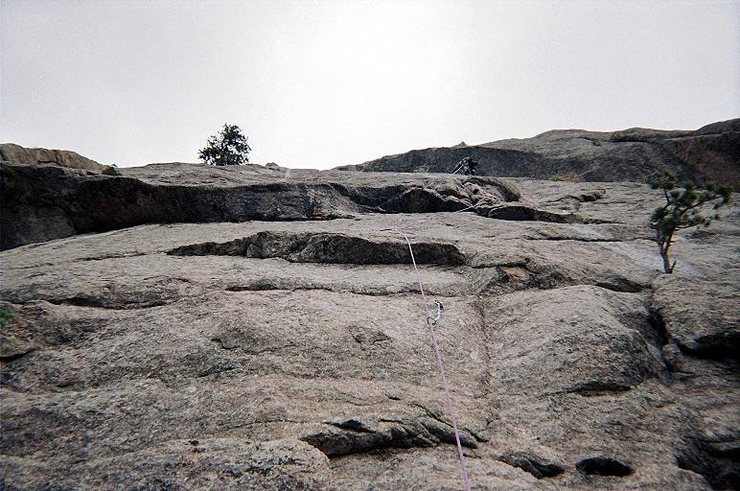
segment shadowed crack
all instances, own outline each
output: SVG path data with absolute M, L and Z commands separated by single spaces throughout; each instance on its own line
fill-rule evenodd
M 616 277 L 611 279 L 597 282 L 593 285 L 595 286 L 616 292 L 629 293 L 637 293 L 642 291 L 647 287 L 623 277 Z
M 679 468 L 691 471 L 702 475 L 714 489 L 738 489 L 740 482 L 740 466 L 738 462 L 740 458 L 740 441 L 731 437 L 726 441 L 710 441 L 697 435 L 693 435 L 684 442 L 684 447 L 675 456 L 677 464 Z
M 538 479 L 557 476 L 561 474 L 565 471 L 564 467 L 558 464 L 546 461 L 545 459 L 523 452 L 513 452 L 501 456 L 498 460 L 512 466 L 517 467 L 531 474 Z
M 573 393 L 587 397 L 607 395 L 616 394 L 630 390 L 632 387 L 608 381 L 604 382 L 600 381 L 591 381 L 580 384 L 565 391 L 567 393 Z
M 96 261 L 100 261 L 112 259 L 119 259 L 144 256 L 148 254 L 144 252 L 135 252 L 129 253 L 122 252 L 118 253 L 111 253 L 103 254 L 99 256 L 89 256 L 76 259 L 73 261 L 79 262 Z
M 35 347 L 21 347 L 23 348 L 11 351 L 0 354 L 0 362 L 7 363 L 20 359 L 34 352 L 39 348 Z
M 375 297 L 379 296 L 386 297 L 391 297 L 408 293 L 415 293 L 419 291 L 417 287 L 402 288 L 397 290 L 390 291 L 386 288 L 381 288 L 349 286 L 338 286 L 314 284 L 298 285 L 294 284 L 292 285 L 288 284 L 282 280 L 271 283 L 270 280 L 264 282 L 260 281 L 243 285 L 232 285 L 225 288 L 226 292 L 250 292 L 273 291 L 307 291 L 318 290 L 336 293 L 350 293 L 355 295 L 359 295 Z
M 398 241 L 388 242 L 376 242 L 363 238 L 332 233 L 261 232 L 251 236 L 223 243 L 210 242 L 179 247 L 168 251 L 168 255 L 183 256 L 220 255 L 239 256 L 254 258 L 281 258 L 291 262 L 306 263 L 361 264 L 407 264 L 411 261 L 406 243 Z M 464 256 L 454 245 L 435 242 L 418 242 L 413 245 L 416 262 L 421 264 L 458 265 L 465 264 Z
M 582 473 L 588 475 L 613 476 L 623 477 L 632 473 L 633 471 L 631 467 L 617 460 L 603 456 L 598 456 L 594 457 L 590 457 L 579 461 L 576 465 L 577 470 Z
M 368 433 L 373 431 L 373 429 L 368 427 L 365 423 L 357 419 L 351 418 L 336 418 L 325 422 L 338 428 L 364 433 Z
M 677 343 L 681 352 L 687 355 L 699 358 L 722 361 L 723 360 L 740 360 L 740 331 L 736 330 L 728 330 L 723 332 L 696 337 L 690 346 L 681 342 Z
M 410 419 L 396 419 L 392 418 L 380 419 L 375 423 L 366 422 L 356 418 L 338 418 L 324 422 L 329 428 L 319 430 L 304 436 L 301 439 L 320 450 L 329 457 L 334 457 L 352 454 L 365 453 L 384 448 L 391 448 L 433 447 L 443 443 L 455 443 L 454 433 L 449 426 L 427 417 Z M 477 441 L 464 431 L 461 435 L 461 445 L 470 448 L 477 448 Z
M 176 301 L 177 298 L 164 299 L 155 295 L 148 295 L 143 292 L 140 299 L 132 299 L 122 295 L 119 297 L 112 295 L 108 296 L 92 294 L 90 295 L 84 294 L 76 295 L 72 297 L 59 299 L 47 299 L 45 300 L 54 305 L 62 305 L 78 307 L 88 307 L 115 310 L 131 310 L 144 309 L 167 305 Z
M 562 214 L 538 209 L 519 203 L 505 203 L 507 204 L 495 206 L 487 209 L 482 208 L 480 209 L 476 208 L 477 213 L 487 217 L 501 220 L 524 221 L 538 221 L 556 223 L 576 223 L 582 221 L 577 215 L 571 214 Z
M 478 269 L 479 273 L 474 273 L 473 282 L 473 289 L 479 293 L 518 291 L 534 289 L 547 290 L 578 285 L 592 285 L 616 292 L 627 293 L 639 293 L 648 287 L 624 277 L 616 276 L 604 278 L 585 279 L 572 277 L 567 271 L 552 265 L 536 263 L 527 259 L 522 261 L 496 265 L 473 265 L 473 271 Z
M 122 283 L 112 282 L 102 286 L 89 287 L 83 291 L 72 292 L 54 289 L 20 289 L 2 292 L 6 301 L 21 304 L 33 303 L 42 300 L 54 305 L 112 310 L 140 310 L 169 305 L 187 297 L 195 295 L 201 292 L 201 286 L 186 278 L 168 277 L 155 277 L 141 280 L 134 285 Z

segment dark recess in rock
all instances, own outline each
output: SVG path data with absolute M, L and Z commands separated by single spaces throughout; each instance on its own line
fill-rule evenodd
M 3 353 L 0 357 L 0 362 L 7 363 L 20 359 L 32 353 L 38 349 L 34 347 L 30 347 L 7 354 Z
M 678 343 L 679 348 L 683 354 L 696 357 L 713 360 L 730 360 L 737 362 L 740 358 L 740 330 L 734 329 L 712 335 L 701 336 L 696 338 L 692 346 L 688 346 L 682 343 Z
M 553 477 L 561 474 L 566 470 L 563 466 L 550 462 L 530 454 L 521 452 L 516 452 L 502 455 L 499 460 L 505 463 L 519 468 L 531 474 L 538 479 Z
M 368 452 L 370 451 L 394 446 L 392 436 L 378 431 L 359 433 L 355 431 L 338 431 L 334 432 L 319 432 L 304 436 L 302 440 L 318 449 L 329 457 L 340 456 Z
M 434 190 L 423 188 L 411 188 L 381 204 L 379 208 L 384 211 L 394 213 L 418 213 L 451 212 L 458 211 L 468 207 L 468 203 L 464 202 L 460 198 L 443 196 Z
M 740 440 L 726 441 L 708 441 L 697 436 L 693 436 L 685 442 L 684 448 L 676 456 L 676 462 L 679 467 L 702 475 L 713 488 L 722 490 L 731 489 L 740 489 Z
M 311 433 L 302 437 L 302 440 L 317 448 L 330 457 L 369 452 L 386 448 L 409 448 L 416 447 L 425 448 L 437 446 L 441 443 L 455 444 L 455 437 L 451 427 L 432 418 L 423 417 L 409 420 L 380 420 L 385 426 L 381 428 L 375 428 L 364 422 L 352 418 L 332 420 L 328 423 L 332 428 Z M 466 432 L 461 433 L 461 445 L 470 448 L 478 448 L 475 439 Z
M 611 458 L 602 456 L 597 456 L 584 459 L 576 463 L 576 469 L 580 472 L 587 475 L 614 476 L 622 477 L 631 474 L 633 471 L 631 467 L 623 463 Z
M 646 287 L 626 278 L 615 278 L 608 281 L 601 281 L 594 284 L 596 286 L 617 292 L 636 293 L 643 291 Z
M 572 214 L 560 214 L 542 210 L 539 210 L 523 204 L 508 204 L 494 207 L 487 211 L 485 217 L 504 220 L 529 221 L 540 221 L 556 223 L 575 223 L 579 221 L 577 216 Z
M 374 431 L 370 427 L 363 422 L 357 419 L 353 418 L 338 418 L 325 422 L 328 424 L 334 426 L 338 428 L 350 430 L 358 432 L 366 433 Z
M 374 242 L 363 238 L 331 233 L 313 234 L 308 233 L 300 234 L 285 232 L 261 232 L 252 236 L 224 243 L 205 243 L 179 247 L 168 251 L 169 255 L 182 256 L 227 255 L 254 258 L 281 258 L 291 262 L 349 264 L 410 264 L 410 257 L 407 245 L 402 241 L 386 242 Z M 420 264 L 460 265 L 465 263 L 464 255 L 452 244 L 420 242 L 413 244 L 415 261 Z
M 607 381 L 606 382 L 600 381 L 592 381 L 588 382 L 584 382 L 566 391 L 570 393 L 575 393 L 587 397 L 615 394 L 628 391 L 631 387 Z
M 49 298 L 46 300 L 55 305 L 66 305 L 82 307 L 91 307 L 126 310 L 139 309 L 143 309 L 165 305 L 175 300 L 175 298 L 167 298 L 166 292 L 152 290 L 146 291 L 145 290 L 133 292 L 113 292 L 105 291 L 86 294 L 81 294 L 66 298 Z

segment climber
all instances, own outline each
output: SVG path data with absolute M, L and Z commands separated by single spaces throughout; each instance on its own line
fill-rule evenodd
M 464 167 L 467 162 L 467 158 L 468 160 L 470 158 L 466 156 L 456 164 L 452 172 L 452 174 L 456 174 L 458 172 Z
M 466 175 L 472 175 L 476 174 L 475 167 L 479 164 L 469 156 L 465 156 L 461 161 L 459 161 L 456 165 L 452 173 L 454 174 L 460 171 Z

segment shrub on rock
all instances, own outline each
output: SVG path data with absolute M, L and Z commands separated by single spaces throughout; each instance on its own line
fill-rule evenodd
M 247 141 L 247 137 L 242 134 L 240 128 L 235 125 L 224 124 L 222 130 L 216 135 L 210 136 L 207 146 L 199 151 L 199 158 L 205 163 L 211 165 L 223 166 L 228 165 L 240 165 L 248 163 L 248 154 L 251 150 Z
M 659 246 L 665 273 L 672 273 L 677 262 L 670 260 L 670 250 L 674 235 L 678 230 L 699 225 L 708 226 L 714 220 L 719 219 L 718 209 L 730 201 L 731 191 L 729 187 L 709 184 L 704 188 L 698 188 L 690 183 L 679 184 L 673 174 L 667 172 L 651 177 L 650 184 L 653 189 L 662 189 L 666 204 L 655 209 L 650 219 L 650 227 L 656 231 L 655 239 Z M 705 205 L 711 205 L 712 213 L 707 213 L 703 210 Z

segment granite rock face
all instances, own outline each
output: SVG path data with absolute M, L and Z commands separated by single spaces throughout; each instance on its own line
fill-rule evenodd
M 440 322 L 435 326 L 459 423 L 461 440 L 474 489 L 733 489 L 739 486 L 737 454 L 740 448 L 737 285 L 740 265 L 737 256 L 740 210 L 733 204 L 711 228 L 683 232 L 675 246 L 677 275 L 660 275 L 661 262 L 645 221 L 661 196 L 638 183 L 581 183 L 420 175 L 272 170 L 251 166 L 234 170 L 172 164 L 124 170 L 124 177 L 49 175 L 62 191 L 48 198 L 76 235 L 15 247 L 0 253 L 0 307 L 16 316 L 0 331 L 0 487 L 4 489 L 283 489 L 350 490 L 462 489 L 458 459 L 417 279 L 403 234 L 411 241 L 426 296 L 445 305 Z M 177 212 L 199 214 L 199 223 L 174 223 Z M 95 210 L 107 199 L 119 200 L 108 208 L 110 224 Z M 163 214 L 140 220 L 145 207 Z M 519 208 L 499 218 L 492 210 Z M 248 208 L 254 215 L 228 215 Z M 182 196 L 167 209 L 168 198 Z
M 455 163 L 468 155 L 479 163 L 478 171 L 481 175 L 512 176 L 573 181 L 628 181 L 645 182 L 655 171 L 670 171 L 683 178 L 699 184 L 710 181 L 731 185 L 737 190 L 740 186 L 740 118 L 711 124 L 694 131 L 667 131 L 638 128 L 612 132 L 599 132 L 580 130 L 555 130 L 546 132 L 531 138 L 502 140 L 474 146 L 460 145 L 411 151 L 403 154 L 387 156 L 355 166 L 340 167 L 346 170 L 404 172 L 451 172 Z
M 148 223 L 213 222 L 325 220 L 350 217 L 363 212 L 388 213 L 422 213 L 473 209 L 482 214 L 490 214 L 500 207 L 519 198 L 515 189 L 497 178 L 484 177 L 461 180 L 448 176 L 436 176 L 368 174 L 280 169 L 267 169 L 256 165 L 225 167 L 213 167 L 191 164 L 155 164 L 141 168 L 121 169 L 122 176 L 92 175 L 61 167 L 1 163 L 0 168 L 0 203 L 2 207 L 0 249 L 84 233 L 107 231 Z

